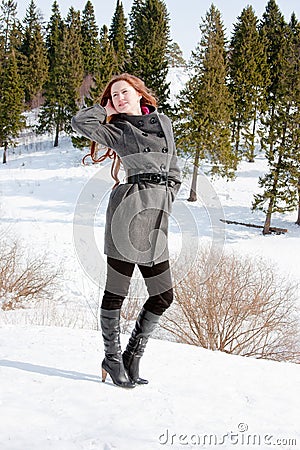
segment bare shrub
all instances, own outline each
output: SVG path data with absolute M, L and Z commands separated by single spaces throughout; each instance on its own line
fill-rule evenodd
M 287 278 L 281 277 L 277 274 L 272 266 L 262 259 L 257 259 L 239 256 L 233 253 L 213 256 L 207 249 L 203 249 L 191 271 L 174 288 L 175 300 L 173 306 L 164 314 L 161 326 L 175 336 L 177 341 L 194 345 L 213 350 L 218 350 L 228 353 L 259 358 L 300 362 L 299 343 L 299 313 L 296 307 L 297 285 L 290 282 Z M 175 281 L 177 273 L 172 273 Z M 198 279 L 204 280 L 201 284 Z
M 11 310 L 24 307 L 27 302 L 33 300 L 41 300 L 47 298 L 52 298 L 56 280 L 59 272 L 53 268 L 45 256 L 39 257 L 35 257 L 25 256 L 24 250 L 18 241 L 11 242 L 2 235 L 0 241 L 0 302 L 2 310 Z

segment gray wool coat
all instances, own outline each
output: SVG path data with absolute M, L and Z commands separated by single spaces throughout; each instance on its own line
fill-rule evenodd
M 135 174 L 146 173 L 168 173 L 168 185 L 145 182 L 120 184 L 111 192 L 106 214 L 104 253 L 112 258 L 149 266 L 169 259 L 168 244 L 168 218 L 172 209 L 172 205 L 181 183 L 181 173 L 178 165 L 172 127 L 170 119 L 166 116 L 157 112 L 155 108 L 149 107 L 150 113 L 146 115 L 136 116 L 124 114 L 118 114 L 108 123 L 105 109 L 99 105 L 82 109 L 72 118 L 72 128 L 80 134 L 104 146 L 112 148 L 120 157 L 127 177 Z

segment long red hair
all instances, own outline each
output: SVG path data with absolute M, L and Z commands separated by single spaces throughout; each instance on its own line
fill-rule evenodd
M 142 97 L 140 101 L 141 106 L 151 105 L 152 106 L 157 107 L 157 101 L 154 95 L 141 79 L 128 73 L 123 73 L 118 75 L 114 75 L 104 89 L 103 94 L 95 101 L 102 106 L 106 106 L 108 99 L 112 101 L 111 90 L 113 84 L 118 81 L 125 81 L 129 83 Z M 82 159 L 84 165 L 86 158 L 90 156 L 94 163 L 98 163 L 103 161 L 107 158 L 112 158 L 111 175 L 115 182 L 114 188 L 121 182 L 118 178 L 118 173 L 120 168 L 121 162 L 120 158 L 112 148 L 108 148 L 105 153 L 98 158 L 96 157 L 98 148 L 98 144 L 94 141 L 91 141 L 90 152 Z M 115 115 L 108 117 L 108 121 L 112 121 Z

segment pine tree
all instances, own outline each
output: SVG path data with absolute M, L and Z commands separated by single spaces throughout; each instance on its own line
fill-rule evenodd
M 165 109 L 168 107 L 169 85 L 166 81 L 168 70 L 168 49 L 170 41 L 169 18 L 165 3 L 161 0 L 135 0 L 133 4 L 130 16 L 130 61 L 128 71 L 143 79 L 145 83 L 156 95 L 159 101 L 160 108 Z
M 25 125 L 25 119 L 22 114 L 24 109 L 24 92 L 21 85 L 21 79 L 18 70 L 17 60 L 16 59 L 14 49 L 12 48 L 4 55 L 4 59 L 1 60 L 0 81 L 0 145 L 4 147 L 3 154 L 3 163 L 7 163 L 7 152 L 9 145 L 14 144 L 14 140 Z
M 233 131 L 233 139 L 235 143 L 235 149 L 238 154 L 242 136 L 244 138 L 244 152 L 250 162 L 254 161 L 255 138 L 257 131 L 257 122 L 260 114 L 266 110 L 266 91 L 269 81 L 269 73 L 264 42 L 259 34 L 257 25 L 258 21 L 251 6 L 248 6 L 243 10 L 234 27 L 233 35 L 231 40 L 229 56 L 229 67 L 230 81 L 229 86 L 233 99 L 233 111 L 232 115 Z
M 10 49 L 10 42 L 12 30 L 15 25 L 17 21 L 16 14 L 17 16 L 17 3 L 12 0 L 2 0 L 1 6 L 0 23 L 0 39 L 1 51 L 4 55 L 8 53 Z
M 81 26 L 81 49 L 83 57 L 84 68 L 85 76 L 92 75 L 93 77 L 96 72 L 100 56 L 99 33 L 99 28 L 96 22 L 94 8 L 90 0 L 88 0 L 86 4 L 82 13 Z
M 173 42 L 169 45 L 167 54 L 168 64 L 169 67 L 186 67 L 187 65 L 185 60 L 183 56 L 183 53 L 179 46 L 177 42 Z
M 55 66 L 60 64 L 60 60 L 59 62 L 58 55 L 60 54 L 63 38 L 63 34 L 64 24 L 60 13 L 59 6 L 56 0 L 52 4 L 52 13 L 47 26 L 46 39 L 46 43 L 47 53 L 49 64 L 49 71 L 52 72 L 55 70 Z
M 20 131 L 25 125 L 25 120 L 22 114 L 24 110 L 24 92 L 22 88 L 20 75 L 17 62 L 16 55 L 14 35 L 14 31 L 19 22 L 16 17 L 16 12 L 17 4 L 11 0 L 3 0 L 0 9 L 0 101 L 0 146 L 3 146 L 3 163 L 7 162 L 7 152 L 9 145 L 13 144 Z
M 268 162 L 269 170 L 259 181 L 262 193 L 254 196 L 253 209 L 259 209 L 265 212 L 266 216 L 263 233 L 269 235 L 272 213 L 278 212 L 292 211 L 297 205 L 297 197 L 299 185 L 300 170 L 299 159 L 299 105 L 300 101 L 299 92 L 299 65 L 300 61 L 299 30 L 291 26 L 284 26 L 284 41 L 279 31 L 275 41 L 276 43 L 279 34 L 281 38 L 280 59 L 280 72 L 275 72 L 273 80 L 273 91 L 275 99 L 271 95 L 269 117 L 270 131 L 268 137 L 269 146 L 266 150 L 266 155 Z
M 292 67 L 291 86 L 291 91 L 293 92 L 294 104 L 293 102 L 292 117 L 295 125 L 291 127 L 290 144 L 293 149 L 292 153 L 293 159 L 291 166 L 291 176 L 292 182 L 297 194 L 296 206 L 298 210 L 296 224 L 300 226 L 300 75 L 299 71 L 300 63 L 300 23 L 296 18 L 296 16 L 293 12 L 289 26 L 291 31 L 291 44 L 289 47 L 290 51 L 288 61 L 291 70 Z
M 84 76 L 84 68 L 83 55 L 81 51 L 82 41 L 81 25 L 80 12 L 71 7 L 66 20 L 66 30 L 64 42 L 65 42 L 65 52 L 64 56 L 67 80 L 67 98 L 68 100 L 66 104 L 66 122 L 64 130 L 70 133 L 72 130 L 70 124 L 71 119 L 78 109 L 78 104 L 79 106 L 81 101 L 80 94 L 80 88 L 82 84 Z
M 183 152 L 193 156 L 194 162 L 194 171 L 189 201 L 197 200 L 196 190 L 197 176 L 200 160 L 208 160 L 211 165 L 210 173 L 229 177 L 233 176 L 236 168 L 237 160 L 235 155 L 232 151 L 230 143 L 230 96 L 226 82 L 227 71 L 226 66 L 226 45 L 224 29 L 219 10 L 212 5 L 200 27 L 202 37 L 196 49 L 192 54 L 191 64 L 193 73 L 186 85 L 185 89 L 180 93 L 179 100 L 177 120 L 174 127 L 177 137 L 178 146 Z
M 38 133 L 50 132 L 55 131 L 54 146 L 58 146 L 59 135 L 61 131 L 72 133 L 70 125 L 71 118 L 75 113 L 78 108 L 80 100 L 79 90 L 83 79 L 83 60 L 80 47 L 81 43 L 81 30 L 80 13 L 71 8 L 70 9 L 65 23 L 62 23 L 56 2 L 53 6 L 53 13 L 50 19 L 50 25 L 48 28 L 47 42 L 52 44 L 48 49 L 50 56 L 50 66 L 49 79 L 46 84 L 45 97 L 45 103 L 41 109 L 39 117 L 39 125 L 37 129 Z
M 107 25 L 103 25 L 100 31 L 100 57 L 98 61 L 98 65 L 96 68 L 96 72 L 94 77 L 95 85 L 91 90 L 92 99 L 95 100 L 100 96 L 105 86 L 115 71 L 115 67 L 114 51 L 113 46 L 109 38 Z
M 42 89 L 48 74 L 48 63 L 42 27 L 42 19 L 37 10 L 34 0 L 31 0 L 24 19 L 24 29 L 23 38 L 20 51 L 25 57 L 23 61 L 22 74 L 25 91 L 25 100 L 29 105 L 30 107 L 34 107 L 36 98 L 42 95 Z
M 128 48 L 127 37 L 127 21 L 125 17 L 123 5 L 121 1 L 117 0 L 117 3 L 115 11 L 109 31 L 109 38 L 112 43 L 113 48 L 115 56 L 115 70 L 117 73 L 121 73 L 125 71 L 126 64 L 128 64 L 129 60 Z
M 41 134 L 55 130 L 54 146 L 58 145 L 59 132 L 61 131 L 61 111 L 64 106 L 63 92 L 62 92 L 65 82 L 65 78 L 63 62 L 64 45 L 63 41 L 64 37 L 64 24 L 59 9 L 57 1 L 55 0 L 52 6 L 52 13 L 47 27 L 46 42 L 49 65 L 49 77 L 45 84 L 45 102 L 40 111 L 39 118 L 39 124 L 36 131 Z
M 260 34 L 263 41 L 265 42 L 267 55 L 267 61 L 269 68 L 269 73 L 270 81 L 267 89 L 266 98 L 266 102 L 268 106 L 268 110 L 265 117 L 264 124 L 268 129 L 268 138 L 261 141 L 263 146 L 269 145 L 271 154 L 275 139 L 274 132 L 273 134 L 275 112 L 277 104 L 280 102 L 281 91 L 280 93 L 283 66 L 284 60 L 284 54 L 286 47 L 286 29 L 287 25 L 281 12 L 275 0 L 269 0 L 264 13 L 260 26 Z

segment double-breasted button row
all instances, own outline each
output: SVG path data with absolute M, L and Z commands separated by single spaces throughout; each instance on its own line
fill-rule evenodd
M 154 124 L 158 122 L 157 118 L 155 117 L 151 117 L 150 122 L 150 124 Z M 145 123 L 144 120 L 139 120 L 137 123 L 138 127 L 143 127 Z
M 161 131 L 157 133 L 157 135 L 159 138 L 163 138 L 164 137 L 164 133 Z M 147 137 L 148 135 L 148 133 L 144 132 L 140 133 L 143 135 L 141 136 Z
M 167 153 L 168 151 L 168 149 L 169 148 L 165 147 L 161 149 L 162 153 Z M 143 150 L 143 152 L 149 152 L 151 151 L 150 147 L 145 147 Z

